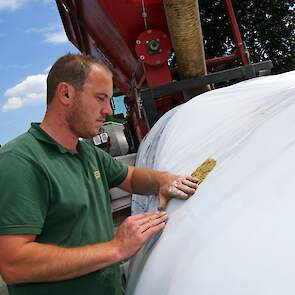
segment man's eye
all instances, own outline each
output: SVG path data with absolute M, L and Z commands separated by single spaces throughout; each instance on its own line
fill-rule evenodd
M 101 101 L 104 101 L 104 97 L 98 96 L 97 95 L 97 99 Z

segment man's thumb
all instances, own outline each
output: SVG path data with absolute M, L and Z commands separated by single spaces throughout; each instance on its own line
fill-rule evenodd
M 160 202 L 159 207 L 158 209 L 161 210 L 165 209 L 167 205 L 168 201 L 164 196 L 160 194 L 159 197 Z

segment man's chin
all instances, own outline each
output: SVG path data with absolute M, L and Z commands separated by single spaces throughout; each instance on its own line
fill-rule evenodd
M 98 135 L 101 127 L 103 126 L 103 122 L 102 121 L 99 125 L 98 123 L 94 125 L 90 128 L 84 128 L 83 130 L 79 130 L 81 131 L 80 137 L 85 138 L 92 138 Z
M 98 130 L 91 132 L 82 132 L 84 133 L 79 136 L 83 138 L 85 139 L 89 139 L 94 137 L 98 135 L 99 133 L 99 128 Z

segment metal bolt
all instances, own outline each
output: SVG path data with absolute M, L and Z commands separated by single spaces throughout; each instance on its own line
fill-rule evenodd
M 161 62 L 161 60 L 157 60 L 156 63 L 158 66 Z
M 136 40 L 136 44 L 138 45 L 142 43 L 141 42 L 140 40 Z
M 147 30 L 147 33 L 150 34 L 152 33 L 152 30 Z
M 140 57 L 141 60 L 144 60 L 145 58 L 144 54 L 143 56 L 142 54 Z

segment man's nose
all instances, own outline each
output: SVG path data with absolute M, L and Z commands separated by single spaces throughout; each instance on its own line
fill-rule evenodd
M 112 106 L 110 102 L 106 103 L 103 109 L 104 114 L 107 115 L 112 115 L 113 113 L 113 111 Z

